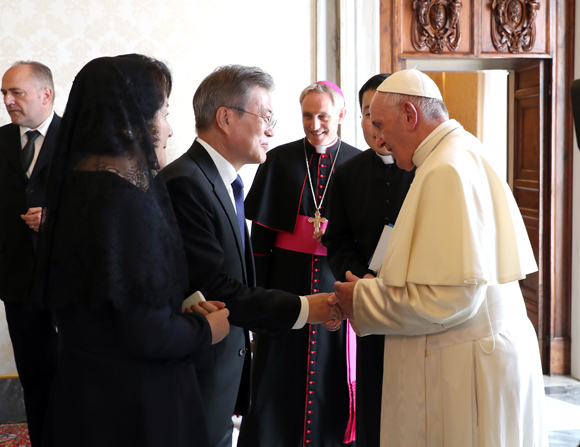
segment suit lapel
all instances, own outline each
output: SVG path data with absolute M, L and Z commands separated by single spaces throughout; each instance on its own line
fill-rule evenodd
M 14 172 L 18 172 L 20 176 L 28 182 L 22 163 L 22 149 L 20 131 L 19 126 L 14 124 L 7 124 L 5 141 L 0 141 L 1 151 L 6 158 L 13 166 Z
M 51 161 L 55 146 L 60 122 L 61 118 L 55 114 L 45 137 L 34 168 L 31 174 L 31 178 L 36 177 Z
M 188 152 L 198 165 L 213 187 L 214 193 L 226 214 L 233 233 L 236 240 L 239 256 L 243 266 L 243 271 L 246 282 L 248 278 L 245 255 L 242 242 L 242 236 L 240 232 L 237 217 L 234 206 L 229 195 L 225 185 L 214 162 L 203 146 L 199 142 L 195 141 L 193 145 Z

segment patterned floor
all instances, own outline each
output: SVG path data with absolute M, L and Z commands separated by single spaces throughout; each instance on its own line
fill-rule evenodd
M 580 447 L 580 381 L 567 377 L 552 377 L 544 376 L 546 395 L 547 422 L 549 431 L 549 447 Z M 0 425 L 0 447 L 30 447 L 26 424 Z M 234 418 L 235 429 L 233 447 L 237 444 L 238 429 L 241 422 L 240 418 Z
M 580 446 L 580 381 L 567 377 L 552 377 L 544 376 L 546 395 L 546 405 L 548 421 L 550 447 L 576 447 Z
M 19 424 L 12 424 L 0 425 L 0 447 L 30 447 L 30 441 L 29 441 L 27 425 L 24 423 Z

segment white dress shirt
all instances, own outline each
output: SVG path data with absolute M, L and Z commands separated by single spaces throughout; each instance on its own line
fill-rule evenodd
M 234 210 L 236 210 L 235 201 L 233 191 L 231 184 L 237 177 L 237 173 L 234 167 L 220 154 L 206 142 L 197 136 L 197 141 L 204 147 L 212 159 L 225 185 L 233 205 Z M 298 317 L 292 329 L 300 329 L 306 325 L 309 313 L 309 304 L 307 298 L 300 296 L 301 302 L 301 309 Z
M 26 144 L 28 140 L 27 132 L 31 130 L 37 130 L 40 134 L 37 138 L 34 143 L 34 154 L 33 159 L 26 173 L 29 179 L 37 160 L 43 143 L 49 128 L 54 116 L 54 111 L 52 111 L 48 118 L 41 124 L 35 129 L 27 128 L 29 127 L 20 126 L 21 142 L 21 149 L 23 149 Z

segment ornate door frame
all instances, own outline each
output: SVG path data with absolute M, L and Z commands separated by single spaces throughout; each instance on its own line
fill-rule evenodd
M 575 2 L 563 0 L 520 0 L 521 4 L 536 3 L 544 6 L 545 34 L 545 50 L 531 54 L 524 51 L 513 53 L 506 47 L 504 52 L 486 53 L 485 46 L 495 39 L 491 34 L 482 37 L 483 17 L 494 13 L 499 0 L 442 0 L 438 3 L 462 3 L 462 8 L 469 9 L 468 24 L 456 23 L 469 43 L 463 43 L 464 50 L 457 51 L 449 47 L 443 53 L 411 51 L 403 47 L 403 39 L 409 39 L 413 30 L 410 20 L 403 15 L 413 3 L 419 7 L 426 1 L 408 0 L 380 0 L 381 72 L 394 72 L 411 66 L 414 58 L 437 58 L 452 59 L 458 62 L 468 60 L 493 64 L 494 60 L 509 59 L 515 62 L 519 59 L 547 59 L 551 72 L 545 100 L 547 105 L 546 116 L 549 121 L 550 137 L 547 152 L 549 173 L 547 184 L 543 186 L 546 193 L 543 212 L 548 213 L 548 234 L 543 235 L 549 242 L 548 258 L 541 275 L 545 279 L 543 303 L 546 320 L 542 336 L 544 348 L 543 366 L 545 374 L 570 374 L 571 303 L 572 285 L 572 181 L 573 127 L 569 88 L 573 79 L 574 59 L 574 30 Z M 435 19 L 428 30 L 433 34 L 442 29 Z M 452 44 L 458 43 L 451 39 Z

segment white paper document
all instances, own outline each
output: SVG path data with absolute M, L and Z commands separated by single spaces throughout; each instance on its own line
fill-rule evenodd
M 182 305 L 182 312 L 187 308 L 199 303 L 199 302 L 206 301 L 204 296 L 203 296 L 202 292 L 198 291 L 196 291 L 191 295 L 187 298 L 184 301 Z
M 385 226 L 382 233 L 372 258 L 369 265 L 369 269 L 377 273 L 380 269 L 382 265 L 387 248 L 389 240 L 393 230 L 393 226 L 394 225 L 390 224 Z

